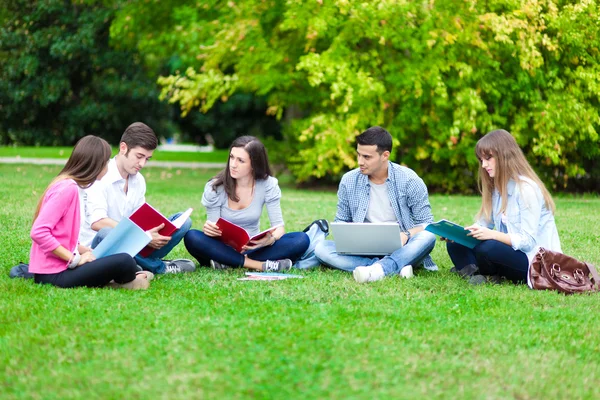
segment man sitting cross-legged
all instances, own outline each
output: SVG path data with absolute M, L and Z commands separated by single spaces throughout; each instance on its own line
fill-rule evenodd
M 424 226 L 433 221 L 426 185 L 420 177 L 412 170 L 389 161 L 390 153 L 392 149 L 392 136 L 382 127 L 371 127 L 357 137 L 357 152 L 359 168 L 352 170 L 343 176 L 339 186 L 337 210 L 335 221 L 360 223 L 365 222 L 375 223 L 394 222 L 400 225 L 403 246 L 388 256 L 372 258 L 358 255 L 343 255 L 336 252 L 335 242 L 331 241 L 322 241 L 315 249 L 315 254 L 322 264 L 347 271 L 352 272 L 355 280 L 360 283 L 381 280 L 384 276 L 398 274 L 409 279 L 413 274 L 412 265 L 423 263 L 427 270 L 438 270 L 429 255 L 435 244 L 435 235 L 424 230 Z
M 85 212 L 86 216 L 79 239 L 80 243 L 95 248 L 118 223 L 121 219 L 129 217 L 138 208 L 145 203 L 146 183 L 140 171 L 151 157 L 158 144 L 157 137 L 151 128 L 141 122 L 131 123 L 122 136 L 118 154 L 108 162 L 108 171 L 100 181 L 96 181 L 91 187 L 85 190 L 84 196 Z M 170 260 L 161 260 L 180 242 L 191 227 L 191 220 L 188 218 L 181 227 L 170 236 L 163 236 L 158 233 L 164 226 L 164 223 L 148 231 L 153 236 L 149 246 L 155 249 L 148 257 L 137 255 L 135 259 L 137 263 L 142 269 L 156 273 L 170 273 L 191 272 L 196 269 L 193 261 L 184 259 Z M 181 213 L 169 217 L 171 221 L 177 218 Z

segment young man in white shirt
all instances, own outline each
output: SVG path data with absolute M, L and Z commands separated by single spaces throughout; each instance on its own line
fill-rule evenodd
M 152 155 L 157 146 L 158 142 L 155 134 L 151 128 L 141 122 L 131 123 L 122 136 L 119 148 L 119 153 L 108 163 L 108 171 L 104 177 L 85 191 L 86 219 L 80 235 L 80 242 L 93 248 L 116 226 L 121 219 L 128 217 L 145 202 L 146 183 L 140 172 Z M 156 273 L 170 273 L 191 272 L 195 270 L 195 264 L 190 260 L 183 259 L 171 260 L 162 260 L 183 238 L 191 226 L 190 218 L 171 236 L 163 236 L 158 233 L 164 226 L 164 223 L 148 231 L 153 236 L 149 246 L 155 249 L 148 257 L 136 256 L 135 260 L 142 269 Z M 175 220 L 181 212 L 168 219 Z

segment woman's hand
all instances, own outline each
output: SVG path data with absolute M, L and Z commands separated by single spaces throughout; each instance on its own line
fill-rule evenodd
M 204 234 L 210 237 L 219 237 L 223 234 L 222 233 L 218 226 L 214 223 L 209 221 L 206 221 L 204 225 L 203 230 Z
M 274 236 L 270 233 L 268 233 L 262 238 L 255 241 L 252 241 L 242 248 L 244 252 L 245 251 L 256 250 L 256 249 L 272 245 L 276 240 Z
M 80 244 L 78 246 L 78 252 L 81 254 L 88 253 L 86 252 L 91 252 L 92 250 L 91 248 Z
M 77 265 L 78 266 L 80 266 L 84 264 L 95 260 L 96 259 L 92 252 L 88 252 L 81 254 L 80 259 Z
M 477 224 L 475 224 L 464 228 L 470 231 L 466 236 L 471 236 L 479 240 L 495 240 L 497 232 L 486 227 L 483 227 Z

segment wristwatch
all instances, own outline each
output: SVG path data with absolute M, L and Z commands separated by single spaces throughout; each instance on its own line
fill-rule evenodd
M 410 230 L 409 232 L 408 230 L 403 233 L 407 236 L 407 243 L 410 240 L 411 236 Z

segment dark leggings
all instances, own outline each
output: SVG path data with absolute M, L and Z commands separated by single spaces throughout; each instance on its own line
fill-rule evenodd
M 73 269 L 68 269 L 59 273 L 49 274 L 42 274 L 36 273 L 34 278 L 36 283 L 44 283 L 63 288 L 86 287 L 100 287 L 104 286 L 113 280 L 117 283 L 126 283 L 135 279 L 137 270 L 136 263 L 132 257 L 127 254 L 122 253 L 98 259 L 84 264 Z
M 234 267 L 243 266 L 245 259 L 244 255 L 239 253 L 229 246 L 214 238 L 205 235 L 202 231 L 196 230 L 190 230 L 184 238 L 185 246 L 189 253 L 197 259 L 200 265 L 209 265 L 210 260 L 216 261 L 222 264 Z M 293 262 L 302 256 L 308 248 L 310 244 L 310 240 L 306 234 L 302 232 L 293 232 L 285 234 L 271 246 L 263 247 L 246 253 L 250 259 L 258 261 L 275 260 L 288 258 Z
M 472 249 L 453 242 L 447 242 L 447 250 L 450 257 L 457 270 L 459 270 L 470 264 L 476 265 L 479 269 L 479 273 L 483 275 L 497 275 L 504 276 L 515 283 L 519 283 L 525 281 L 527 277 L 529 262 L 526 254 L 519 250 L 515 250 L 510 246 L 495 240 L 485 240 Z

